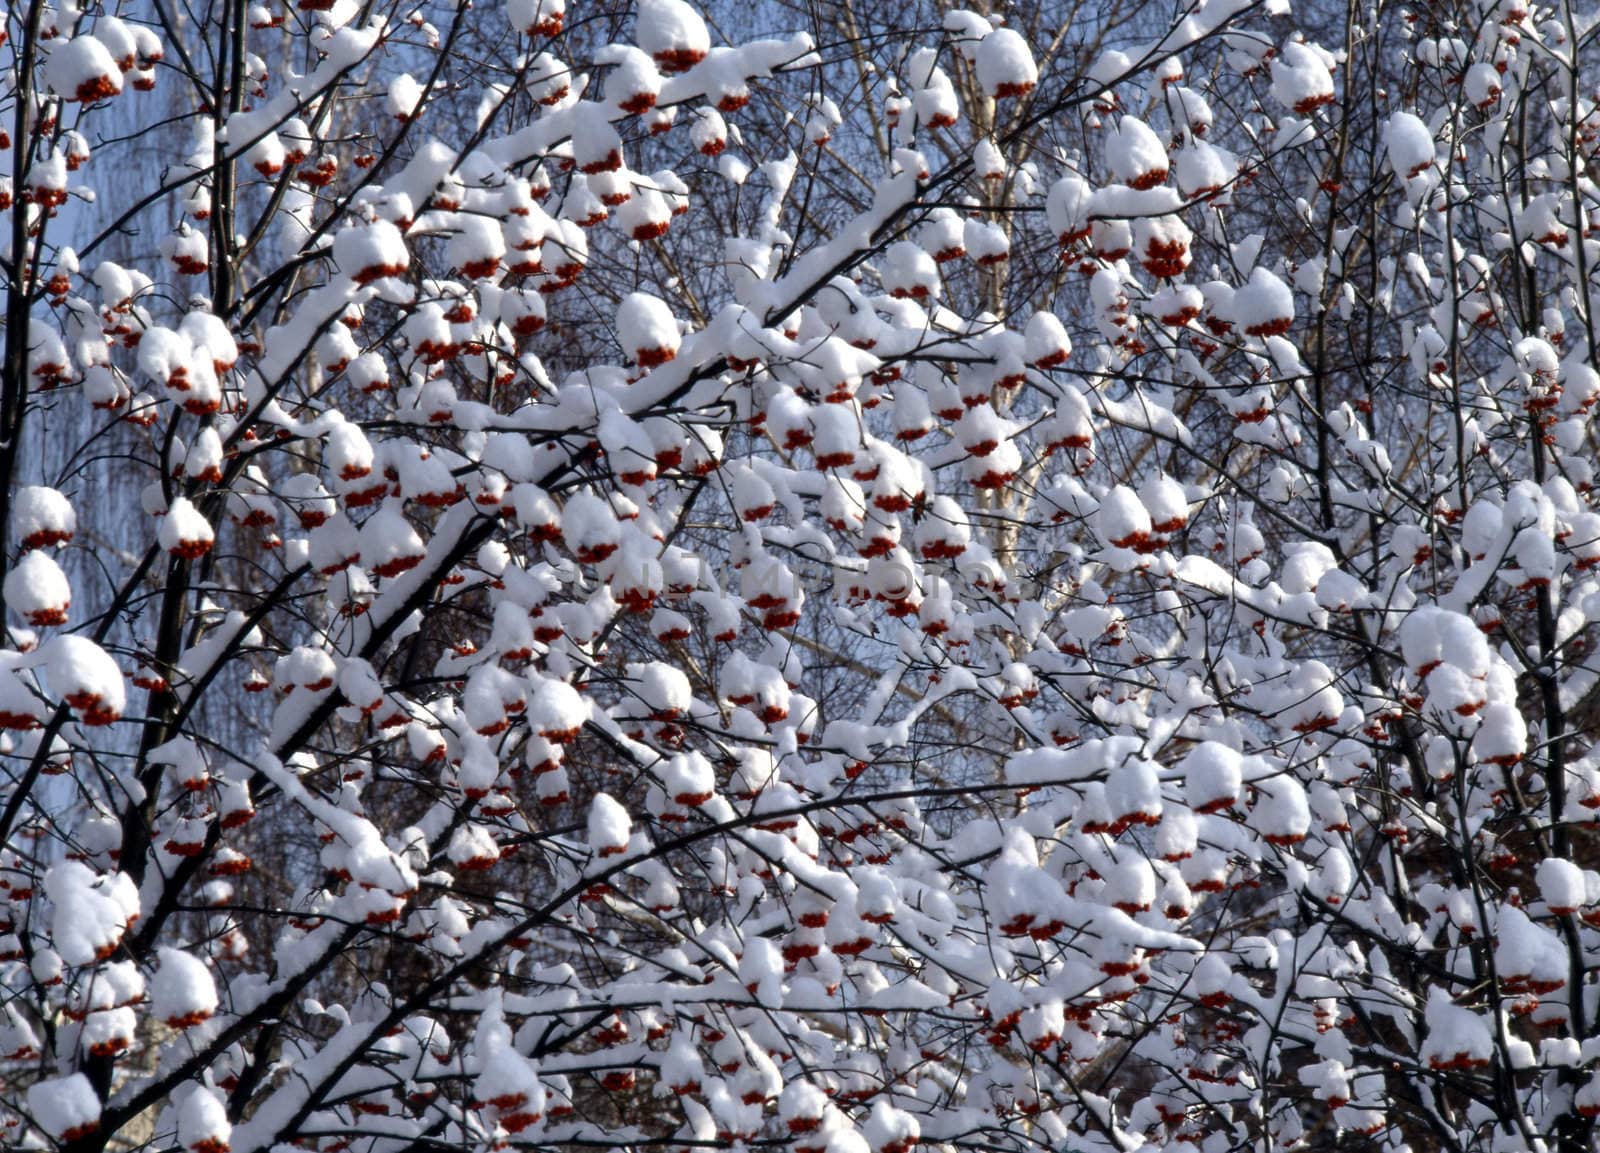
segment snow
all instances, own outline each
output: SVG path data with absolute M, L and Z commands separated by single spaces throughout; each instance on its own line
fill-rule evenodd
M 650 711 L 652 717 L 663 720 L 673 719 L 688 712 L 693 701 L 692 691 L 688 676 L 681 670 L 661 661 L 630 665 L 628 671 L 630 685 Z
M 715 791 L 716 784 L 713 766 L 702 754 L 693 751 L 677 755 L 656 766 L 655 770 L 670 799 L 677 805 L 698 806 L 709 800 Z
M 1180 764 L 1186 800 L 1190 808 L 1199 813 L 1215 812 L 1233 807 L 1239 800 L 1243 781 L 1242 756 L 1235 750 L 1216 741 L 1204 741 L 1189 752 Z
M 3 588 L 5 603 L 12 611 L 35 627 L 65 624 L 72 597 L 68 579 L 58 564 L 42 551 L 35 550 L 24 555 L 6 575 Z
M 1430 989 L 1425 1015 L 1428 1033 L 1418 1056 L 1432 1068 L 1478 1068 L 1487 1066 L 1492 1059 L 1494 1047 L 1488 1022 L 1470 1009 L 1454 1004 L 1449 994 L 1442 988 L 1436 986 Z
M 607 96 L 618 110 L 626 114 L 637 115 L 647 112 L 655 106 L 662 86 L 662 77 L 649 54 L 633 46 L 615 44 L 604 47 L 596 56 L 596 62 L 613 65 L 607 79 Z
M 1124 116 L 1106 132 L 1105 151 L 1107 163 L 1118 182 L 1134 189 L 1150 189 L 1165 182 L 1169 170 L 1169 159 L 1165 148 L 1153 130 L 1141 120 L 1132 116 Z
M 243 161 L 263 177 L 270 179 L 281 173 L 287 162 L 286 150 L 280 137 L 274 132 L 268 132 L 258 138 L 244 153 Z
M 507 0 L 506 15 L 513 28 L 529 36 L 554 37 L 562 31 L 565 12 L 565 0 Z
M 148 760 L 153 764 L 161 764 L 169 767 L 168 775 L 179 787 L 192 792 L 202 790 L 209 782 L 209 772 L 204 755 L 193 741 L 183 736 L 169 741 L 151 750 Z
M 727 124 L 722 116 L 715 108 L 704 107 L 696 110 L 693 122 L 690 127 L 690 139 L 696 149 L 704 155 L 712 157 L 720 156 L 726 147 L 728 136 Z
M 53 637 L 42 649 L 52 691 L 74 709 L 82 723 L 93 726 L 110 724 L 119 719 L 125 706 L 125 691 L 123 673 L 113 657 L 88 637 L 70 634 Z
M 653 187 L 636 186 L 632 196 L 613 213 L 612 219 L 619 230 L 636 241 L 646 241 L 660 238 L 667 232 L 673 213 L 667 198 Z
M 448 258 L 455 269 L 463 276 L 471 278 L 490 278 L 498 270 L 506 252 L 504 236 L 499 222 L 492 218 L 467 214 L 458 214 L 456 230 L 447 247 Z
M 820 405 L 809 413 L 810 423 L 814 431 L 813 454 L 819 467 L 838 468 L 851 466 L 864 450 L 862 442 L 864 420 L 858 407 L 848 404 Z
M 1107 904 L 1130 915 L 1148 911 L 1156 900 L 1157 892 L 1157 877 L 1150 863 L 1142 859 L 1133 859 L 1113 865 L 1105 877 L 1105 886 L 1101 895 Z
M 1007 168 L 1005 159 L 998 146 L 989 137 L 978 139 L 973 150 L 974 169 L 979 178 L 988 181 L 1001 181 L 1005 179 Z
M 1251 270 L 1248 282 L 1233 293 L 1227 318 L 1249 335 L 1266 336 L 1277 335 L 1287 331 L 1292 324 L 1295 315 L 1292 290 L 1277 276 L 1263 266 L 1258 265 Z
M 1271 62 L 1272 94 L 1277 101 L 1299 115 L 1307 115 L 1319 107 L 1332 103 L 1335 97 L 1334 82 L 1327 63 L 1317 49 L 1302 41 L 1290 40 Z
M 418 113 L 423 94 L 423 87 L 410 73 L 402 72 L 394 76 L 389 82 L 386 95 L 386 109 L 391 117 L 403 121 L 408 121 L 414 118 Z
M 1566 948 L 1554 931 L 1531 920 L 1524 911 L 1508 903 L 1499 908 L 1495 930 L 1494 958 L 1497 975 L 1510 990 L 1549 993 L 1566 984 L 1569 972 Z
M 119 69 L 125 73 L 136 67 L 140 54 L 140 38 L 135 34 L 135 30 L 122 20 L 108 14 L 102 13 L 97 16 L 94 26 L 94 35 L 106 48 Z
M 1387 123 L 1385 131 L 1388 159 L 1395 174 L 1403 180 L 1419 175 L 1429 169 L 1434 164 L 1435 144 L 1433 133 L 1420 118 L 1410 112 L 1400 111 L 1393 114 Z
M 706 58 L 710 48 L 710 39 L 704 21 L 691 5 L 683 0 L 641 0 L 635 7 L 635 24 L 634 37 L 638 47 L 653 58 L 659 70 L 667 75 L 686 71 Z
M 1059 883 L 1039 867 L 1037 850 L 1030 836 L 1018 827 L 1008 831 L 1002 853 L 988 868 L 986 875 L 997 922 L 1002 932 L 1012 935 L 1038 935 L 1046 938 L 1064 927 L 1070 917 L 1068 900 Z
M 65 1143 L 87 1136 L 98 1129 L 101 1112 L 100 1100 L 88 1078 L 82 1073 L 74 1073 L 63 1077 L 37 1081 L 27 1088 L 28 1110 L 36 1124 L 53 1140 Z
M 538 1067 L 529 1059 L 507 1044 L 483 1047 L 488 1051 L 481 1053 L 481 1070 L 473 1084 L 473 1093 L 476 1101 L 493 1109 L 501 1126 L 508 1132 L 520 1133 L 540 1121 L 548 1105 L 546 1090 L 538 1075 Z
M 540 681 L 529 702 L 527 713 L 530 725 L 539 735 L 559 744 L 573 739 L 588 717 L 588 707 L 582 696 L 569 684 L 563 681 L 547 678 Z
M 731 494 L 734 507 L 746 522 L 757 521 L 771 514 L 777 503 L 777 498 L 770 483 L 755 469 L 745 468 L 734 474 L 731 486 Z
M 979 404 L 968 409 L 957 423 L 956 438 L 967 452 L 974 456 L 983 457 L 993 453 L 1012 434 L 1008 423 L 1002 420 L 991 405 Z
M 123 89 L 122 71 L 107 46 L 93 35 L 82 33 L 52 48 L 45 66 L 45 78 L 50 88 L 67 100 L 94 103 L 120 94 Z
M 64 495 L 54 488 L 28 485 L 18 488 L 12 498 L 11 530 L 14 538 L 26 549 L 32 549 L 56 546 L 71 542 L 76 532 L 76 516 L 72 505 Z
M 1148 541 L 1152 530 L 1152 520 L 1149 512 L 1134 490 L 1124 485 L 1116 485 L 1102 499 L 1094 518 L 1096 534 L 1107 547 L 1115 548 L 1138 549 Z
M 963 243 L 969 258 L 981 266 L 993 266 L 1009 258 L 1010 241 L 1004 229 L 997 223 L 969 217 L 965 223 L 963 231 Z
M 346 227 L 334 234 L 333 257 L 339 267 L 358 284 L 367 284 L 382 278 L 402 276 L 409 265 L 409 254 L 403 235 L 391 221 L 379 218 L 367 223 Z
M 622 538 L 622 530 L 609 504 L 590 492 L 580 491 L 570 496 L 562 510 L 560 524 L 563 538 L 576 559 L 583 563 L 594 563 L 602 561 L 616 550 Z
M 1482 709 L 1479 726 L 1473 735 L 1472 750 L 1479 760 L 1487 764 L 1509 766 L 1520 762 L 1528 750 L 1528 723 L 1514 703 L 1505 701 L 1491 701 Z
M 1165 91 L 1168 113 L 1175 123 L 1180 123 L 1187 127 L 1191 139 L 1188 144 L 1199 143 L 1198 138 L 1205 136 L 1215 124 L 1215 115 L 1210 102 L 1202 92 L 1183 84 L 1181 70 L 1178 75 L 1165 83 Z
M 884 286 L 892 296 L 926 300 L 938 300 L 942 287 L 937 265 L 932 256 L 921 246 L 909 241 L 898 241 L 885 252 L 881 274 Z
M 1250 824 L 1270 844 L 1282 847 L 1294 845 L 1305 839 L 1310 830 L 1311 817 L 1307 796 L 1299 782 L 1287 775 L 1259 779 L 1255 784 L 1258 794 L 1250 812 Z
M 602 792 L 595 795 L 590 806 L 587 825 L 589 847 L 599 858 L 622 854 L 627 849 L 631 833 L 632 821 L 625 807 L 610 795 Z
M 185 222 L 180 222 L 176 230 L 162 238 L 159 247 L 162 255 L 171 262 L 177 272 L 184 275 L 201 275 L 208 271 L 210 265 L 209 244 L 205 233 L 191 227 Z
M 1572 862 L 1558 857 L 1549 857 L 1540 861 L 1536 869 L 1536 877 L 1539 893 L 1552 913 L 1559 915 L 1571 914 L 1590 903 L 1589 893 L 1590 887 L 1584 870 Z
M 991 99 L 997 100 L 1022 96 L 1032 91 L 1038 80 L 1038 70 L 1026 40 L 1017 31 L 1002 27 L 993 30 L 978 43 L 976 50 L 976 74 L 978 82 Z
M 665 302 L 654 296 L 635 292 L 624 298 L 617 311 L 616 329 L 630 356 L 642 368 L 654 368 L 675 358 L 682 344 L 678 322 Z
M 214 427 L 205 427 L 199 433 L 184 459 L 184 475 L 198 482 L 216 484 L 223 480 L 224 451 L 220 436 Z
M 215 541 L 214 530 L 195 504 L 184 496 L 177 496 L 172 500 L 160 522 L 157 537 L 162 548 L 176 557 L 193 560 L 205 555 L 212 547 Z
M 211 360 L 213 369 L 219 376 L 231 370 L 235 365 L 239 356 L 237 343 L 222 318 L 209 311 L 195 310 L 185 314 L 179 328 L 180 335 L 187 338 L 194 352 Z
M 1468 101 L 1481 110 L 1487 110 L 1497 102 L 1503 89 L 1501 76 L 1497 68 L 1491 63 L 1479 61 L 1468 68 L 1464 83 L 1464 88 Z
M 392 498 L 385 500 L 376 513 L 362 525 L 359 540 L 359 554 L 364 567 L 377 577 L 394 578 L 415 569 L 427 555 L 426 543 L 406 516 L 400 501 Z
M 178 1109 L 178 1138 L 180 1143 L 193 1153 L 229 1153 L 232 1129 L 224 1102 L 214 1090 L 202 1085 L 196 1085 L 189 1090 Z
M 1070 357 L 1072 350 L 1071 339 L 1059 318 L 1053 313 L 1040 310 L 1030 316 L 1025 329 L 1026 350 L 1025 359 L 1037 368 L 1046 369 L 1060 366 Z
M 1237 177 L 1238 162 L 1233 154 L 1206 141 L 1194 141 L 1178 152 L 1174 168 L 1174 174 L 1178 188 L 1185 198 L 1204 198 L 1229 187 Z
M 138 910 L 137 895 L 128 893 L 131 883 L 122 873 L 110 878 L 101 878 L 80 861 L 65 861 L 51 867 L 45 876 L 44 887 L 52 905 L 51 942 L 67 965 L 81 966 L 109 956 L 116 948 L 132 917 Z
M 77 1039 L 79 1048 L 86 1057 L 107 1057 L 126 1050 L 132 1043 L 137 1027 L 137 1020 L 131 1008 L 125 1006 L 97 1010 L 86 1014 Z
M 1401 624 L 1400 635 L 1402 651 L 1408 665 L 1421 677 L 1425 677 L 1440 665 L 1449 665 L 1470 678 L 1481 679 L 1489 673 L 1491 666 L 1490 645 L 1474 620 L 1464 614 L 1435 606 L 1422 606 L 1409 613 Z
M 1156 217 L 1144 217 L 1134 221 L 1132 231 L 1132 244 L 1144 269 L 1153 276 L 1167 278 L 1178 276 L 1189 266 L 1191 258 L 1189 249 L 1193 238 L 1192 232 L 1177 215 Z
M 958 122 L 961 111 L 959 99 L 953 85 L 948 76 L 941 68 L 933 67 L 926 74 L 925 83 L 917 86 L 913 98 L 918 120 L 929 128 L 951 127 Z
M 1153 531 L 1160 534 L 1171 534 L 1182 530 L 1187 523 L 1189 514 L 1189 502 L 1181 484 L 1165 473 L 1157 473 L 1145 478 L 1138 490 L 1139 500 L 1149 514 Z
M 451 836 L 445 855 L 458 869 L 469 872 L 489 868 L 501 858 L 501 851 L 489 829 L 479 824 L 470 823 L 459 826 Z
M 1190 985 L 1197 997 L 1209 1003 L 1219 1000 L 1225 1005 L 1229 986 L 1234 983 L 1233 971 L 1228 958 L 1220 950 L 1208 953 L 1197 962 L 1190 975 Z

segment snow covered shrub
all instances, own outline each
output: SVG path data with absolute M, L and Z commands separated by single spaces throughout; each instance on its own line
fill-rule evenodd
M 1175 5 L 793 6 L 300 0 L 169 12 L 147 5 L 22 4 L 0 33 L 0 281 L 5 285 L 0 586 L 0 1144 L 71 1152 L 781 1147 L 803 1153 L 1386 1149 L 1593 1151 L 1600 1108 L 1600 508 L 1595 507 L 1600 24 L 1576 7 L 1458 0 L 1403 9 L 1190 0 Z

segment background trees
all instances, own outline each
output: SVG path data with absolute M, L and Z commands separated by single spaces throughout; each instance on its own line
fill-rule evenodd
M 585 8 L 544 0 L 466 7 L 317 3 L 12 8 L 6 26 L 5 150 L 4 595 L 0 1121 L 18 1146 L 226 1149 L 787 1144 L 816 1153 L 1051 1147 L 1590 1149 L 1600 1108 L 1594 653 L 1600 516 L 1592 506 L 1595 69 L 1592 17 L 1515 3 L 1291 12 L 1285 3 L 1053 7 L 1014 13 L 831 4 L 703 15 L 677 0 Z

